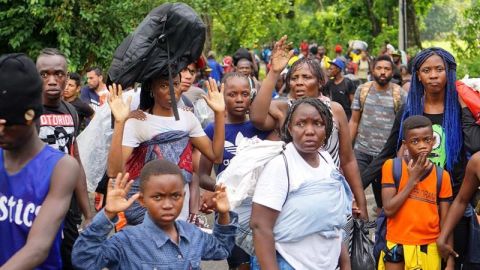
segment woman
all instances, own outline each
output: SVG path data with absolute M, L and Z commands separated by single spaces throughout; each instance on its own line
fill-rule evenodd
M 342 244 L 342 228 L 346 222 L 346 217 L 351 210 L 351 192 L 345 180 L 338 170 L 328 152 L 323 149 L 332 132 L 333 124 L 332 115 L 329 108 L 322 102 L 316 98 L 304 98 L 294 102 L 288 111 L 282 130 L 283 139 L 287 144 L 283 153 L 267 163 L 258 180 L 253 199 L 251 222 L 256 256 L 252 264 L 253 269 L 289 269 L 333 269 L 337 266 Z
M 464 123 L 473 123 L 470 111 L 458 97 L 455 86 L 456 74 L 456 63 L 454 57 L 448 52 L 440 48 L 429 48 L 418 53 L 413 61 L 412 70 L 412 79 L 406 105 L 398 112 L 390 135 L 384 148 L 363 173 L 364 178 L 370 181 L 381 178 L 381 168 L 386 159 L 395 157 L 403 139 L 399 135 L 403 120 L 412 115 L 424 115 L 432 121 L 435 136 L 438 143 L 434 146 L 430 160 L 437 165 L 442 167 L 451 174 L 454 198 L 457 195 L 465 172 L 466 160 L 465 150 L 472 153 L 472 146 L 479 145 L 480 136 L 472 136 L 476 129 L 470 125 Z M 461 256 L 456 260 L 457 266 L 470 260 L 465 258 L 468 235 L 468 220 L 463 218 L 455 229 L 455 249 Z
M 211 78 L 207 84 L 208 92 L 208 97 L 203 97 L 215 114 L 215 134 L 212 142 L 202 129 L 200 124 L 191 111 L 180 109 L 178 110 L 180 118 L 177 122 L 173 115 L 171 96 L 169 92 L 169 78 L 164 76 L 156 76 L 143 84 L 140 96 L 140 110 L 144 111 L 147 117 L 143 120 L 133 118 L 127 119 L 130 112 L 129 100 L 126 104 L 121 97 L 122 89 L 115 86 L 110 86 L 109 104 L 115 119 L 115 123 L 108 160 L 108 175 L 111 177 L 123 171 L 130 173 L 130 179 L 135 181 L 130 191 L 130 196 L 138 192 L 139 184 L 137 179 L 144 164 L 152 159 L 166 159 L 177 164 L 181 169 L 187 184 L 191 183 L 193 170 L 192 157 L 192 146 L 197 149 L 206 157 L 214 163 L 221 163 L 223 154 L 224 134 L 224 114 L 225 106 L 223 96 L 223 89 L 219 92 L 215 82 Z M 125 213 L 129 225 L 135 225 L 142 222 L 145 211 L 138 203 L 134 203 Z M 180 87 L 180 76 L 176 75 L 173 80 L 175 98 L 178 102 L 181 94 Z M 188 211 L 188 189 L 186 189 L 187 195 L 183 209 Z M 182 212 L 180 218 L 186 220 L 187 212 Z

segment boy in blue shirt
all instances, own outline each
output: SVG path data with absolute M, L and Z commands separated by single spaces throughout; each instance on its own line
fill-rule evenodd
M 219 214 L 212 235 L 205 233 L 194 225 L 183 221 L 175 221 L 181 211 L 184 198 L 184 180 L 179 167 L 166 160 L 155 160 L 146 164 L 140 174 L 140 193 L 133 196 L 127 200 L 126 196 L 133 182 L 128 180 L 128 173 L 123 176 L 119 174 L 115 180 L 110 180 L 108 187 L 106 205 L 104 209 L 95 216 L 91 225 L 83 232 L 75 243 L 72 255 L 73 265 L 79 269 L 101 269 L 105 267 L 112 269 L 137 269 L 141 268 L 156 269 L 200 269 L 200 260 L 221 260 L 228 257 L 234 244 L 237 225 L 237 218 L 235 213 L 229 212 L 230 207 L 224 186 L 217 187 L 214 198 L 216 210 Z M 136 226 L 127 227 L 107 239 L 109 233 L 113 229 L 117 214 L 128 208 L 137 199 L 147 210 L 143 223 Z

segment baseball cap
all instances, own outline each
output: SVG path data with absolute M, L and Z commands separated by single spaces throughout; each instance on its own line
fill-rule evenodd
M 341 45 L 337 44 L 335 47 L 335 52 L 337 53 L 341 53 L 343 49 Z
M 341 59 L 337 58 L 332 61 L 329 61 L 329 63 L 334 65 L 338 67 L 340 70 L 344 70 L 345 68 L 345 64 Z
M 0 119 L 6 119 L 7 125 L 22 124 L 26 123 L 25 112 L 31 109 L 35 112 L 35 118 L 39 117 L 43 111 L 42 100 L 42 92 L 43 82 L 39 74 L 33 61 L 23 53 L 13 53 L 0 56 Z

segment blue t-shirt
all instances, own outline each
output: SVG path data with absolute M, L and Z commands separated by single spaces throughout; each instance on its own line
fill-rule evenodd
M 223 70 L 222 66 L 213 59 L 208 59 L 208 65 L 211 69 L 211 71 L 209 77 L 213 78 L 218 84 L 221 80 L 223 76 Z
M 223 159 L 222 163 L 215 170 L 217 175 L 225 169 L 229 165 L 230 161 L 236 154 L 237 146 L 243 138 L 250 138 L 257 137 L 263 140 L 269 135 L 270 131 L 262 131 L 254 127 L 250 120 L 245 122 L 236 124 L 225 124 L 225 139 Z M 210 123 L 205 129 L 205 132 L 210 139 L 213 140 L 214 128 L 214 123 Z
M 4 166 L 4 153 L 0 147 L 0 237 L 1 241 L 0 256 L 0 265 L 4 264 L 18 251 L 24 246 L 33 223 L 49 191 L 50 187 L 51 177 L 57 163 L 65 154 L 48 146 L 46 146 L 18 172 L 10 175 L 6 170 Z M 35 269 L 62 269 L 62 263 L 60 250 L 62 225 L 61 225 L 52 245 L 48 256 L 44 262 Z

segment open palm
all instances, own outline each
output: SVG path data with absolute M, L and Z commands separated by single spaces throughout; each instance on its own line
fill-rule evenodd
M 105 211 L 112 213 L 118 213 L 124 211 L 133 204 L 133 202 L 139 197 L 139 193 L 134 195 L 128 199 L 126 198 L 129 190 L 134 181 L 129 181 L 129 174 L 122 175 L 120 172 L 115 179 L 116 180 L 110 179 L 108 185 L 106 202 Z
M 276 72 L 280 72 L 287 66 L 288 62 L 293 55 L 293 51 L 289 51 L 287 41 L 287 36 L 283 36 L 280 40 L 275 43 L 274 48 L 272 52 L 271 59 L 271 67 L 272 71 Z
M 217 84 L 214 79 L 210 78 L 209 79 L 206 83 L 208 94 L 207 96 L 203 95 L 203 97 L 205 100 L 208 106 L 215 112 L 224 112 L 225 110 L 224 93 L 224 85 L 222 84 L 219 92 Z
M 122 97 L 123 90 L 121 85 L 113 84 L 109 86 L 109 90 L 110 94 L 108 99 L 108 103 L 115 119 L 115 120 L 120 122 L 125 121 L 128 119 L 130 112 L 131 96 L 127 98 L 129 99 L 125 102 Z
M 216 187 L 215 194 L 213 198 L 213 200 L 215 203 L 215 208 L 217 212 L 222 213 L 228 213 L 230 209 L 230 206 L 226 191 L 226 186 L 222 184 L 220 184 L 220 185 Z

